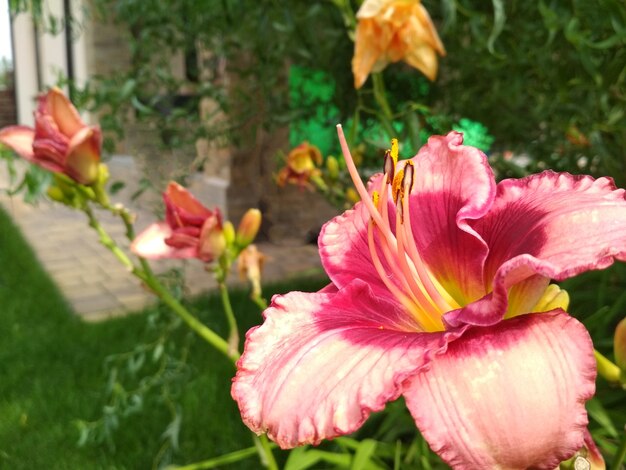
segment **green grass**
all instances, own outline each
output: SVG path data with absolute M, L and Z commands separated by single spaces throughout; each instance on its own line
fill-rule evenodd
M 102 414 L 106 376 L 103 366 L 106 356 L 130 350 L 138 343 L 146 343 L 155 339 L 157 331 L 148 327 L 148 312 L 95 324 L 84 323 L 75 316 L 7 215 L 0 210 L 0 366 L 0 468 L 23 469 L 83 469 L 87 468 L 120 469 L 151 468 L 163 442 L 161 435 L 172 418 L 167 407 L 160 402 L 158 395 L 146 401 L 142 411 L 121 420 L 119 429 L 114 436 L 114 448 L 106 443 L 77 446 L 79 435 L 76 420 L 97 420 Z M 229 395 L 233 366 L 199 339 L 193 338 L 190 344 L 188 363 L 191 374 L 180 391 L 174 393 L 182 418 L 179 449 L 170 460 L 178 464 L 203 460 L 252 445 L 250 434 L 241 422 L 235 405 Z M 205 323 L 223 333 L 225 329 L 219 297 L 211 296 L 196 301 L 193 307 Z M 260 313 L 243 292 L 235 292 L 232 299 L 234 309 L 241 317 L 241 332 L 261 321 Z M 269 286 L 267 294 L 292 290 L 316 290 L 324 284 L 322 279 L 295 281 Z M 178 347 L 189 339 L 183 326 L 173 334 L 173 343 Z M 256 461 L 250 460 L 227 468 L 256 468 Z

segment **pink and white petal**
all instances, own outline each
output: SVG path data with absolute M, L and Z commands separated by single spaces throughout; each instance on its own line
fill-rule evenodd
M 499 468 L 504 469 L 554 469 L 560 462 L 569 458 L 583 446 L 588 419 L 584 403 L 594 395 L 596 368 L 591 340 L 584 326 L 561 310 L 546 313 L 522 315 L 488 328 L 475 328 L 467 330 L 463 337 L 449 344 L 446 354 L 437 356 L 428 367 L 408 381 L 404 393 L 407 405 L 419 428 L 433 450 L 455 469 Z
M 52 117 L 61 133 L 71 139 L 79 130 L 86 127 L 81 119 L 79 114 L 75 107 L 59 88 L 53 87 L 48 92 L 46 96 L 46 110 Z
M 193 258 L 197 256 L 197 247 L 181 247 L 179 248 L 171 246 L 165 243 L 165 239 L 171 237 L 172 231 L 167 223 L 162 222 L 150 225 L 134 239 L 130 247 L 132 252 L 138 256 L 151 259 Z
M 17 126 L 9 126 L 0 130 L 0 143 L 11 148 L 14 151 L 26 160 L 33 161 L 34 157 L 33 149 L 32 147 L 35 133 L 34 129 L 24 126 Z
M 412 160 L 415 167 L 415 175 L 410 200 L 410 217 L 413 234 L 418 248 L 430 270 L 461 306 L 485 295 L 483 276 L 483 265 L 488 253 L 487 245 L 470 225 L 471 221 L 482 218 L 490 208 L 496 193 L 495 178 L 485 155 L 475 148 L 462 145 L 462 133 L 452 132 L 445 136 L 433 136 Z
M 375 296 L 384 297 L 395 302 L 395 299 L 383 282 L 374 265 L 371 257 L 368 240 L 368 230 L 369 214 L 363 202 L 358 202 L 353 208 L 327 222 L 322 228 L 319 238 L 319 247 L 321 262 L 332 283 L 340 289 L 349 284 L 355 279 L 361 279 L 369 284 Z M 394 276 L 394 269 L 383 257 L 380 241 L 380 236 L 375 237 L 377 249 L 381 262 L 390 282 L 400 285 L 399 276 Z M 374 186 L 378 186 L 380 179 L 380 174 L 370 181 L 370 189 Z
M 295 292 L 273 298 L 271 307 L 265 311 L 265 322 L 247 333 L 244 353 L 239 361 L 231 392 L 238 404 L 245 424 L 256 433 L 265 432 L 284 449 L 308 443 L 317 444 L 323 440 L 352 432 L 359 428 L 372 411 L 382 410 L 386 403 L 400 396 L 403 381 L 420 369 L 434 356 L 445 351 L 448 343 L 461 335 L 462 331 L 430 334 L 414 333 L 416 325 L 405 314 L 383 298 L 374 297 L 365 282 L 357 281 L 333 294 Z
M 504 180 L 498 185 L 496 198 L 490 212 L 472 225 L 490 247 L 489 257 L 485 265 L 485 275 L 487 280 L 495 279 L 496 273 L 506 261 L 523 254 L 531 255 L 546 265 L 541 273 L 557 280 L 562 280 L 588 270 L 607 268 L 615 259 L 626 260 L 626 202 L 623 189 L 616 189 L 612 180 L 608 178 L 595 179 L 589 176 L 547 171 L 521 179 Z

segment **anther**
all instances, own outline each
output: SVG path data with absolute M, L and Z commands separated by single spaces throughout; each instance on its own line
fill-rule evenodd
M 390 184 L 393 180 L 395 175 L 395 170 L 396 162 L 391 155 L 391 150 L 389 149 L 385 151 L 384 158 L 384 164 L 383 168 L 384 174 L 389 175 L 387 180 Z
M 400 198 L 401 193 L 403 189 L 404 174 L 404 170 L 402 169 L 396 173 L 392 185 L 392 196 L 396 204 Z
M 398 139 L 396 138 L 392 138 L 391 143 L 391 147 L 390 154 L 393 159 L 394 165 L 397 164 L 399 156 L 399 148 Z
M 409 194 L 411 192 L 413 184 L 415 171 L 413 161 L 407 160 L 405 166 L 403 170 L 404 174 L 402 182 L 403 190 L 405 194 Z
M 375 206 L 378 207 L 379 203 L 380 196 L 377 190 L 372 193 L 372 200 Z

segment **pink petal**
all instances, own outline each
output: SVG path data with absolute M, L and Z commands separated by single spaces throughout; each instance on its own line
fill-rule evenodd
M 265 432 L 284 449 L 307 443 L 316 444 L 325 439 L 352 432 L 360 426 L 372 411 L 381 410 L 387 401 L 397 398 L 401 392 L 403 381 L 422 367 L 435 355 L 446 349 L 446 344 L 460 335 L 461 331 L 431 334 L 414 333 L 416 326 L 412 319 L 383 298 L 374 297 L 366 284 L 358 280 L 336 293 L 307 293 L 295 292 L 274 298 L 271 307 L 265 311 L 265 324 L 248 331 L 244 353 L 239 362 L 231 393 L 238 404 L 244 421 L 255 433 Z
M 596 370 L 592 343 L 584 327 L 560 309 L 548 313 L 523 315 L 489 328 L 469 329 L 462 338 L 450 344 L 446 353 L 435 358 L 427 369 L 408 382 L 404 396 L 417 425 L 433 450 L 455 469 L 505 468 L 510 469 L 554 469 L 561 461 L 569 458 L 583 446 L 588 416 L 583 403 L 594 395 Z
M 42 112 L 50 114 L 61 133 L 70 138 L 74 136 L 77 132 L 86 126 L 81 119 L 77 110 L 59 88 L 53 87 L 47 92 L 45 105 L 48 107 L 44 107 Z
M 35 134 L 34 129 L 24 126 L 9 126 L 0 130 L 0 143 L 9 147 L 22 157 L 30 161 L 34 160 L 34 155 L 32 146 L 33 144 Z
M 65 170 L 68 175 L 81 184 L 90 184 L 98 178 L 99 171 L 100 153 L 101 135 L 98 128 L 82 127 L 74 136 L 71 140 L 69 145 L 67 159 L 65 163 Z
M 171 237 L 172 231 L 166 222 L 152 224 L 135 238 L 130 247 L 132 252 L 139 256 L 150 259 L 194 258 L 197 254 L 197 247 L 174 247 L 165 243 L 165 239 Z
M 585 429 L 585 448 L 580 452 L 587 460 L 591 465 L 590 470 L 606 470 L 606 465 L 603 457 L 595 443 L 590 433 Z
M 475 228 L 489 244 L 490 254 L 485 266 L 485 275 L 491 279 L 504 262 L 522 254 L 530 254 L 545 264 L 544 275 L 561 280 L 591 269 L 602 269 L 613 263 L 614 258 L 626 259 L 626 202 L 623 189 L 616 189 L 612 180 L 607 178 L 595 179 L 589 176 L 546 171 L 523 179 L 502 181 L 498 186 L 498 192 L 492 208 L 486 216 L 475 224 Z
M 368 283 L 375 296 L 384 297 L 395 302 L 396 301 L 380 278 L 374 266 L 369 252 L 368 241 L 368 225 L 369 215 L 365 206 L 362 202 L 358 202 L 353 209 L 349 210 L 325 224 L 322 228 L 319 239 L 319 245 L 320 257 L 325 270 L 333 284 L 340 288 L 349 284 L 355 279 L 360 279 Z M 380 180 L 380 175 L 372 179 L 370 186 L 377 185 Z M 387 272 L 392 273 L 386 261 L 382 260 Z
M 483 264 L 487 254 L 487 245 L 467 222 L 482 217 L 487 212 L 495 195 L 495 183 L 492 172 L 483 153 L 474 148 L 463 146 L 461 134 L 451 133 L 445 137 L 432 137 L 413 160 L 415 167 L 415 177 L 410 199 L 410 218 L 417 248 L 431 271 L 448 291 L 459 303 L 464 304 L 484 296 Z M 324 226 L 320 235 L 320 255 L 322 263 L 332 282 L 340 288 L 356 277 L 370 283 L 376 295 L 391 297 L 373 266 L 368 246 L 367 227 L 369 217 L 364 205 L 359 202 L 353 209 L 332 220 Z M 395 222 L 393 200 L 389 198 L 389 212 L 393 233 Z M 370 192 L 380 187 L 380 174 L 370 181 Z M 386 269 L 389 276 L 393 280 L 392 269 Z M 390 267 L 383 261 L 385 268 Z
M 493 281 L 488 290 L 493 289 L 493 294 L 460 310 L 447 314 L 444 318 L 449 325 L 467 323 L 487 325 L 499 321 L 507 307 L 507 289 L 537 274 L 549 278 L 561 280 L 591 269 L 602 269 L 612 264 L 614 259 L 625 260 L 626 255 L 626 202 L 623 189 L 616 189 L 612 180 L 605 178 L 594 179 L 589 176 L 576 176 L 548 171 L 519 180 L 505 180 L 498 185 L 498 192 L 492 208 L 484 218 L 472 225 L 490 246 L 489 256 L 485 264 L 485 278 Z
M 484 295 L 483 264 L 487 254 L 487 246 L 471 226 L 471 222 L 484 216 L 490 208 L 496 193 L 495 179 L 485 155 L 475 148 L 462 145 L 462 134 L 452 132 L 445 136 L 432 136 L 413 160 L 415 167 L 415 178 L 410 200 L 411 208 L 410 218 L 417 246 L 425 261 L 440 282 L 459 303 L 465 304 Z
M 208 209 L 190 193 L 187 189 L 175 182 L 171 181 L 168 186 L 163 196 L 166 207 L 166 219 L 172 227 L 188 225 L 194 225 L 200 227 L 208 217 L 212 216 L 213 212 Z

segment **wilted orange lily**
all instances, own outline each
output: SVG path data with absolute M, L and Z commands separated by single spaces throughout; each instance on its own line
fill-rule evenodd
M 277 176 L 277 184 L 282 187 L 287 183 L 296 184 L 302 187 L 306 186 L 310 187 L 310 183 L 311 178 L 321 175 L 321 171 L 318 167 L 322 164 L 323 157 L 320 151 L 316 146 L 312 145 L 307 142 L 304 142 L 291 150 L 286 159 L 286 164 L 279 172 Z
M 438 67 L 437 54 L 444 56 L 445 50 L 429 15 L 419 0 L 366 0 L 357 13 L 358 24 L 356 29 L 355 52 L 352 63 L 355 85 L 357 89 L 362 86 L 371 72 L 378 72 L 384 69 L 387 64 L 402 60 L 420 71 L 431 80 L 435 79 Z

